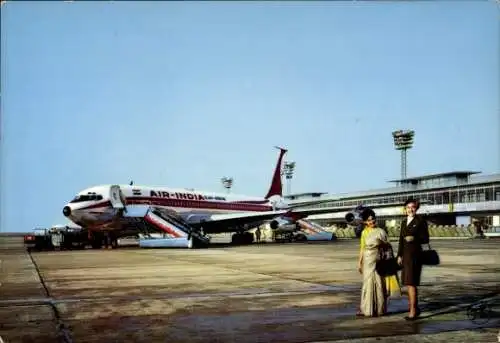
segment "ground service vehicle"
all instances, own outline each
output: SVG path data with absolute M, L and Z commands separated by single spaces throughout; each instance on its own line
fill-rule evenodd
M 41 228 L 34 229 L 32 234 L 28 234 L 24 236 L 24 244 L 28 252 L 34 250 L 40 251 L 43 250 L 53 250 L 53 246 L 51 241 L 51 237 L 49 234 L 49 229 Z
M 46 228 L 35 228 L 32 233 L 24 236 L 24 244 L 27 251 L 38 251 L 57 250 L 55 249 L 63 250 L 84 249 L 89 242 L 87 232 L 79 228 L 73 228 L 65 226 L 58 226 L 60 227 Z

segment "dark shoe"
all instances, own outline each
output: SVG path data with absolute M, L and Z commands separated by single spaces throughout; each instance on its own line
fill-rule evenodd
M 403 318 L 407 321 L 414 321 L 418 319 L 418 315 L 417 317 L 416 315 L 411 317 L 410 316 L 406 316 Z
M 418 307 L 415 312 L 415 315 L 413 316 L 405 316 L 405 320 L 410 321 L 412 321 L 417 320 L 421 313 L 420 309 Z
M 364 317 L 364 314 L 361 312 L 359 311 L 356 313 L 356 317 Z
M 415 313 L 414 317 L 419 317 L 421 313 L 421 311 L 419 307 L 417 307 L 415 311 Z M 410 310 L 409 312 L 411 312 Z M 410 317 L 409 315 L 408 317 Z

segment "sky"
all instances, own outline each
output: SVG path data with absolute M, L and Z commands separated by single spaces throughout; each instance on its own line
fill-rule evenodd
M 476 170 L 488 174 L 500 171 L 499 68 L 499 10 L 496 2 L 202 2 L 6 2 L 1 10 L 1 82 L 0 231 L 24 231 L 66 222 L 61 208 L 82 189 L 99 184 L 129 183 L 222 191 L 220 179 L 224 176 L 234 177 L 233 193 L 265 196 L 278 154 L 275 144 L 289 149 L 286 159 L 297 162 L 291 186 L 292 192 L 322 191 L 336 193 L 388 187 L 387 181 L 400 177 L 400 154 L 394 150 L 391 132 L 397 129 L 415 129 L 415 145 L 408 153 L 408 176 L 459 170 Z

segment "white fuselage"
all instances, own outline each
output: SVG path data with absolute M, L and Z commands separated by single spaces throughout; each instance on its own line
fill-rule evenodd
M 119 187 L 123 196 L 123 203 L 129 208 L 135 205 L 153 206 L 174 211 L 187 220 L 194 219 L 198 220 L 202 217 L 208 217 L 214 214 L 227 213 L 273 211 L 273 202 L 268 199 L 239 195 L 159 187 L 120 185 Z M 78 225 L 89 227 L 99 227 L 110 223 L 116 214 L 116 209 L 112 204 L 111 185 L 104 185 L 86 189 L 79 193 L 63 210 L 64 215 Z M 282 205 L 275 202 L 275 206 Z
M 263 211 L 272 210 L 272 205 L 270 201 L 262 198 L 238 195 L 208 192 L 179 189 L 156 187 L 145 187 L 121 186 L 124 195 L 128 205 L 145 204 L 158 207 L 169 208 L 178 212 L 183 212 L 207 214 L 244 212 Z
M 135 205 L 146 205 L 171 210 L 180 215 L 189 223 L 202 220 L 202 217 L 207 217 L 222 213 L 255 212 L 273 211 L 273 207 L 280 207 L 284 205 L 280 202 L 282 193 L 281 172 L 281 165 L 286 149 L 278 147 L 280 152 L 268 193 L 264 198 L 182 189 L 128 185 L 105 185 L 89 188 L 81 192 L 69 203 L 63 209 L 63 214 L 76 224 L 87 228 L 96 227 L 113 226 L 113 221 L 122 215 L 126 208 L 127 213 Z

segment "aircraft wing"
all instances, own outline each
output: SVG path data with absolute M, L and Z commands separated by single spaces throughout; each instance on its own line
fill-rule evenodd
M 273 211 L 253 212 L 226 214 L 216 214 L 205 219 L 200 223 L 195 223 L 189 224 L 195 227 L 203 227 L 204 232 L 209 233 L 232 232 L 237 231 L 240 227 L 251 226 L 249 227 L 260 225 L 262 222 L 269 221 L 278 217 L 287 217 L 293 220 L 299 220 L 311 215 L 342 212 L 349 212 L 353 210 L 355 206 L 339 206 L 335 207 L 313 208 L 300 209 L 296 207 L 280 210 Z M 393 203 L 367 205 L 362 206 L 374 208 L 391 207 L 403 206 L 402 202 L 395 202 Z M 300 206 L 305 206 L 301 204 Z
M 347 211 L 352 210 L 352 206 L 347 206 L 343 207 L 330 207 L 311 209 L 289 209 L 273 211 L 254 212 L 227 214 L 215 214 L 200 223 L 193 224 L 189 224 L 196 227 L 203 227 L 204 232 L 208 233 L 231 232 L 237 231 L 239 227 L 258 225 L 263 222 L 272 220 L 277 217 L 289 217 L 292 219 L 297 220 L 306 217 L 310 215 L 328 213 Z

